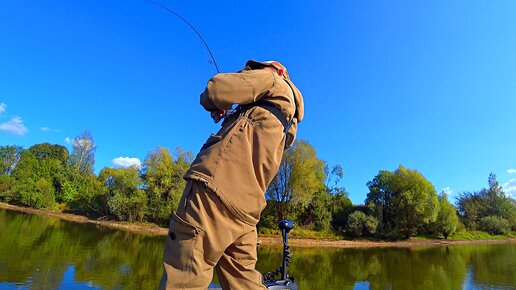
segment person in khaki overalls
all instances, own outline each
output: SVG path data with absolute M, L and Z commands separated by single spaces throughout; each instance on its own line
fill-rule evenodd
M 278 62 L 273 61 L 263 62 L 249 61 L 241 72 L 218 74 L 210 79 L 205 90 L 201 95 L 201 104 L 216 121 L 225 118 L 219 133 L 211 135 L 201 149 L 185 176 L 187 184 L 176 213 L 172 214 L 169 232 L 166 238 L 164 254 L 164 270 L 159 289 L 205 289 L 210 285 L 215 267 L 222 289 L 265 289 L 261 275 L 255 268 L 257 257 L 257 236 L 256 225 L 266 204 L 265 192 L 279 168 L 284 150 L 294 142 L 298 123 L 303 119 L 304 109 L 302 94 L 290 80 L 286 68 Z M 233 104 L 239 104 L 235 113 L 227 114 Z

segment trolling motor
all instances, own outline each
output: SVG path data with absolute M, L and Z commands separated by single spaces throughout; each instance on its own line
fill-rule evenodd
M 264 283 L 268 289 L 273 289 L 298 290 L 298 286 L 294 282 L 294 277 L 290 277 L 286 272 L 286 269 L 290 263 L 292 258 L 292 254 L 289 249 L 288 240 L 288 234 L 294 227 L 294 222 L 291 220 L 281 220 L 278 225 L 282 232 L 283 245 L 282 264 L 277 270 L 272 272 L 268 272 L 264 274 Z M 280 274 L 280 279 L 278 280 L 274 279 Z
M 263 282 L 268 289 L 275 290 L 298 290 L 298 286 L 294 282 L 294 278 L 290 276 L 286 273 L 286 269 L 290 262 L 292 258 L 292 254 L 289 249 L 288 240 L 288 234 L 294 227 L 294 222 L 291 220 L 281 220 L 278 225 L 282 232 L 283 247 L 282 262 L 281 266 L 277 270 L 272 272 L 268 272 L 263 275 Z M 221 290 L 221 288 L 217 286 L 210 285 L 209 289 L 214 290 Z M 279 274 L 279 279 L 276 279 Z

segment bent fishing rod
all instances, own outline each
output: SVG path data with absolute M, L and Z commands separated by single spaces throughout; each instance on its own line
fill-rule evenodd
M 212 53 L 209 47 L 204 39 L 194 26 L 178 13 L 177 12 L 162 4 L 158 2 L 151 0 L 142 0 L 149 3 L 170 13 L 174 15 L 180 19 L 190 27 L 196 34 L 200 39 L 206 48 L 211 58 L 210 64 L 214 64 L 217 73 L 220 73 L 218 66 Z

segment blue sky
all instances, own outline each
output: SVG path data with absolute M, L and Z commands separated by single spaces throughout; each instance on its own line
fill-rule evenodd
M 510 194 L 516 197 L 516 12 L 516 1 L 259 1 L 163 1 L 163 4 L 178 12 L 197 28 L 209 45 L 222 72 L 231 72 L 241 69 L 247 59 L 278 60 L 286 65 L 293 80 L 304 94 L 306 106 L 306 119 L 300 125 L 299 138 L 311 142 L 320 157 L 331 165 L 341 164 L 345 170 L 341 185 L 347 188 L 354 203 L 363 203 L 367 192 L 366 183 L 382 169 L 395 170 L 400 164 L 419 171 L 433 183 L 438 192 L 446 187 L 454 197 L 460 192 L 478 190 L 486 186 L 489 173 L 494 172 Z M 47 142 L 70 146 L 66 141 L 87 130 L 91 132 L 97 146 L 95 170 L 113 165 L 113 160 L 120 157 L 144 159 L 147 153 L 160 145 L 172 150 L 177 146 L 196 153 L 209 134 L 219 128 L 199 105 L 199 94 L 215 71 L 208 53 L 196 35 L 177 17 L 142 0 L 112 1 L 1 1 L 0 7 L 0 145 L 21 145 L 26 148 L 37 143 Z

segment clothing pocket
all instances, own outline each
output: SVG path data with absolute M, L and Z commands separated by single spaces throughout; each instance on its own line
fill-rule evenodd
M 199 244 L 199 235 L 202 235 L 203 230 L 183 220 L 174 212 L 172 216 L 168 235 L 166 239 L 166 245 L 164 258 L 164 262 L 177 269 L 180 269 L 184 271 L 193 271 L 195 257 L 198 251 L 202 253 L 202 249 Z
M 202 151 L 211 146 L 217 143 L 221 140 L 222 140 L 222 136 L 220 135 L 211 134 L 211 135 L 207 140 L 202 147 L 200 151 Z

